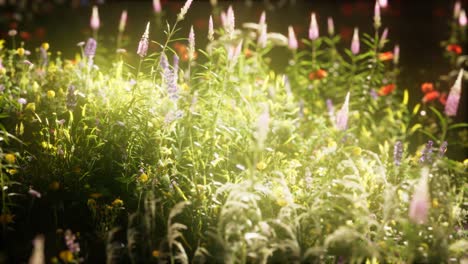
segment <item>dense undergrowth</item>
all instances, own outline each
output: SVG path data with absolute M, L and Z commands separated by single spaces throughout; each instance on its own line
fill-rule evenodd
M 45 253 L 48 261 L 66 263 L 93 262 L 93 241 L 106 241 L 107 258 L 118 262 L 223 263 L 412 263 L 455 263 L 467 257 L 467 162 L 449 153 L 463 153 L 467 146 L 467 123 L 455 123 L 463 74 L 458 67 L 467 57 L 452 51 L 463 44 L 465 26 L 453 22 L 451 39 L 443 45 L 451 64 L 446 88 L 435 91 L 432 84 L 423 84 L 425 95 L 423 102 L 410 107 L 408 90 L 399 86 L 398 46 L 394 51 L 384 33 L 378 13 L 374 18 L 375 34 L 357 33 L 350 49 L 340 50 L 335 47 L 341 42 L 330 24 L 328 34 L 319 34 L 313 14 L 309 37 L 300 50 L 292 28 L 287 36 L 268 32 L 266 20 L 235 26 L 233 9 L 222 13 L 222 25 L 209 33 L 210 42 L 206 48 L 195 47 L 194 38 L 206 38 L 192 33 L 187 39 L 179 39 L 178 26 L 189 6 L 189 0 L 174 23 L 166 26 L 167 43 L 151 43 L 150 23 L 138 47 L 139 65 L 127 65 L 127 54 L 135 51 L 101 52 L 99 43 L 91 38 L 77 46 L 81 54 L 72 61 L 50 51 L 47 42 L 31 53 L 13 41 L 0 42 L 0 93 L 1 127 L 0 144 L 2 201 L 1 216 L 4 246 L 8 258 L 22 261 L 29 259 L 31 247 L 23 245 L 39 234 L 45 234 Z M 281 47 L 291 55 L 284 74 L 270 70 L 269 52 L 274 47 Z M 32 257 L 41 258 L 44 236 L 37 236 Z M 107 60 L 108 67 L 97 66 L 93 60 Z M 146 54 L 150 44 L 158 46 L 154 53 Z

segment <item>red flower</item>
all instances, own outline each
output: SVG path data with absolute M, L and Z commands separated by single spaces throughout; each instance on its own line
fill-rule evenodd
M 389 51 L 388 52 L 380 53 L 378 56 L 379 60 L 381 61 L 385 61 L 392 60 L 394 56 L 393 53 L 394 52 Z
M 22 39 L 27 41 L 31 39 L 31 35 L 30 33 L 25 31 L 21 31 L 20 34 L 19 34 Z
M 378 94 L 380 96 L 385 96 L 391 93 L 395 90 L 396 87 L 395 84 L 389 84 L 384 86 L 379 89 Z
M 423 103 L 425 103 L 433 101 L 437 99 L 438 97 L 439 99 L 440 93 L 437 91 L 432 91 L 427 93 L 426 93 L 422 100 Z
M 323 70 L 324 69 L 320 69 L 314 72 L 312 72 L 309 74 L 309 78 L 310 80 L 314 80 L 316 79 L 320 80 L 326 77 L 327 77 L 328 74 L 327 71 Z
M 447 46 L 446 49 L 448 52 L 452 52 L 458 55 L 462 53 L 462 49 L 461 46 L 460 46 L 456 44 L 451 44 Z
M 446 104 L 447 98 L 447 94 L 448 93 L 445 92 L 441 93 L 441 94 L 439 98 L 439 102 L 443 105 L 445 106 Z
M 426 82 L 422 84 L 421 87 L 422 92 L 425 93 L 425 94 L 434 90 L 433 84 L 429 82 Z

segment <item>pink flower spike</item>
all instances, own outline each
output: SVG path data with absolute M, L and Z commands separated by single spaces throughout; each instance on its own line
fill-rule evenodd
M 453 16 L 455 19 L 459 18 L 460 13 L 461 9 L 461 2 L 459 1 L 457 1 L 454 6 L 454 9 Z
M 148 22 L 145 30 L 144 34 L 143 34 L 138 46 L 137 53 L 141 58 L 145 57 L 147 54 L 148 49 L 149 45 L 149 32 L 150 22 Z
M 90 21 L 90 26 L 94 31 L 98 30 L 100 26 L 100 22 L 98 8 L 97 6 L 93 6 L 92 11 L 92 13 Z
M 264 10 L 261 14 L 259 21 L 259 25 L 265 25 L 266 21 L 266 14 Z
M 334 22 L 332 17 L 328 17 L 327 22 L 328 30 L 328 34 L 331 36 L 335 35 L 334 34 Z
M 400 48 L 399 45 L 395 45 L 393 55 L 394 53 L 393 61 L 395 65 L 398 65 L 399 61 L 400 52 Z
M 352 40 L 351 49 L 352 54 L 356 55 L 357 54 L 359 53 L 360 49 L 359 35 L 359 31 L 357 27 L 355 29 L 354 27 L 354 32 Z
M 226 28 L 227 24 L 227 15 L 223 10 L 220 14 L 221 23 L 224 28 Z
M 229 6 L 226 17 L 226 28 L 227 34 L 228 34 L 230 39 L 233 39 L 235 27 L 235 17 L 234 12 L 232 6 Z
M 28 192 L 32 197 L 37 198 L 41 198 L 42 194 L 37 191 L 31 188 L 30 188 Z
M 309 39 L 314 40 L 318 38 L 319 36 L 319 29 L 318 27 L 315 13 L 312 13 L 311 16 L 311 21 L 309 29 Z
M 449 95 L 446 102 L 445 109 L 445 114 L 448 116 L 456 116 L 458 108 L 462 90 L 463 69 L 461 69 L 453 86 L 450 91 Z
M 189 60 L 193 60 L 194 56 L 195 48 L 195 35 L 194 30 L 192 25 L 191 27 L 188 38 L 189 45 L 188 49 L 189 53 Z
M 336 119 L 336 127 L 338 130 L 345 131 L 347 128 L 348 117 L 349 111 L 349 102 L 350 92 L 348 92 L 346 96 L 345 101 L 342 107 L 337 114 Z
M 409 217 L 412 222 L 419 224 L 423 224 L 427 222 L 430 206 L 430 198 L 428 182 L 429 169 L 425 166 L 422 170 L 422 174 L 420 179 L 418 183 L 415 188 L 410 204 L 409 211 Z
M 381 24 L 381 18 L 380 9 L 379 0 L 376 0 L 375 6 L 374 9 L 374 26 L 377 28 L 379 28 Z
M 387 39 L 388 35 L 388 28 L 385 28 L 381 36 L 379 44 L 379 47 L 382 48 L 385 46 L 385 43 Z
M 127 10 L 123 10 L 121 14 L 119 26 L 119 32 L 124 32 L 126 26 L 127 20 Z
M 181 9 L 180 13 L 178 15 L 177 20 L 180 21 L 184 19 L 187 12 L 191 5 L 193 1 L 194 0 L 187 0 L 184 5 Z
M 153 9 L 156 14 L 160 14 L 162 10 L 161 4 L 160 0 L 153 0 Z
M 388 5 L 388 0 L 379 0 L 379 4 L 381 8 L 385 9 Z
M 467 23 L 467 18 L 466 13 L 464 9 L 461 9 L 459 17 L 459 25 L 462 27 L 466 27 Z
M 208 27 L 208 39 L 211 41 L 215 40 L 214 39 L 214 29 L 212 16 L 210 15 Z
M 292 26 L 289 26 L 288 29 L 288 45 L 289 49 L 293 50 L 297 50 L 298 47 L 298 43 L 294 30 Z

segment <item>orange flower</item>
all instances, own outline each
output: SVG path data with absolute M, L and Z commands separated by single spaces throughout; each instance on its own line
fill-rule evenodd
M 432 91 L 427 93 L 426 93 L 422 100 L 424 104 L 425 103 L 438 99 L 436 98 L 439 98 L 440 94 L 438 91 Z
M 187 45 L 177 42 L 174 45 L 174 49 L 177 51 L 178 55 L 182 61 L 188 61 L 189 59 L 189 53 Z M 194 55 L 194 59 L 198 58 L 197 57 L 197 53 L 195 50 Z
M 446 49 L 448 52 L 452 52 L 458 55 L 462 53 L 462 47 L 456 44 L 451 44 L 447 46 Z
M 379 89 L 378 94 L 380 96 L 385 96 L 391 93 L 395 90 L 396 87 L 395 84 L 389 84 L 384 86 Z
M 378 56 L 379 60 L 381 61 L 385 61 L 392 60 L 394 57 L 393 52 L 389 51 L 388 52 L 380 53 Z
M 253 53 L 252 50 L 251 50 L 247 48 L 246 50 L 245 48 L 244 55 L 248 58 L 252 57 Z
M 425 94 L 434 90 L 433 84 L 429 82 L 426 82 L 422 84 L 421 87 L 422 92 L 425 93 Z
M 327 77 L 328 74 L 327 71 L 323 70 L 324 69 L 320 69 L 314 72 L 311 72 L 309 75 L 309 79 L 312 80 L 318 79 L 319 80 L 324 78 Z

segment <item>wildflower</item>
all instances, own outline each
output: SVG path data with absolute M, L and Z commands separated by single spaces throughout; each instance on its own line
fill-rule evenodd
M 149 178 L 147 174 L 145 173 L 141 173 L 141 174 L 138 178 L 139 182 L 143 183 L 147 182 Z
M 153 250 L 152 252 L 152 256 L 156 258 L 158 258 L 160 256 L 160 252 L 157 250 Z
M 45 42 L 41 44 L 41 48 L 42 48 L 46 51 L 48 51 L 50 47 L 49 43 Z
M 228 60 L 231 61 L 232 65 L 235 65 L 237 61 L 239 56 L 241 53 L 243 42 L 243 40 L 242 40 L 235 46 L 231 46 L 228 48 L 228 52 L 227 57 L 228 55 Z
M 125 29 L 127 21 L 127 10 L 123 10 L 121 14 L 119 25 L 118 29 L 121 33 L 125 31 Z
M 97 6 L 93 6 L 92 10 L 92 14 L 90 20 L 90 27 L 95 31 L 97 31 L 98 30 L 100 26 L 100 22 L 98 8 Z
M 387 52 L 379 53 L 378 57 L 380 61 L 386 61 L 394 59 L 394 54 L 390 51 Z
M 378 94 L 380 96 L 384 96 L 388 95 L 394 91 L 396 87 L 396 85 L 394 84 L 389 84 L 384 86 L 379 89 Z
M 433 83 L 427 82 L 426 82 L 421 85 L 421 89 L 423 93 L 427 93 L 432 91 L 434 90 L 433 85 Z
M 323 69 L 320 69 L 314 72 L 312 72 L 309 74 L 309 78 L 310 80 L 314 80 L 316 79 L 320 80 L 328 76 L 328 75 L 327 71 Z
M 156 14 L 160 14 L 162 10 L 161 4 L 160 0 L 153 0 L 153 9 Z
M 32 197 L 37 198 L 41 198 L 42 194 L 41 196 L 41 193 L 31 188 L 30 188 L 28 192 Z
M 70 253 L 79 253 L 80 251 L 80 246 L 78 242 L 76 242 L 76 235 L 72 233 L 72 231 L 68 229 L 67 229 L 64 234 L 65 245 L 66 244 Z
M 335 35 L 334 34 L 334 22 L 332 17 L 328 17 L 327 20 L 327 24 L 328 34 L 331 36 Z
M 36 107 L 35 103 L 28 103 L 25 108 L 25 110 L 32 111 L 30 112 L 35 112 L 36 108 Z
M 265 48 L 267 44 L 267 27 L 265 24 L 260 30 L 260 34 L 258 38 L 258 42 L 257 45 L 261 48 Z
M 467 19 L 466 14 L 464 9 L 461 9 L 459 17 L 459 24 L 461 27 L 465 27 L 467 24 Z
M 210 15 L 208 27 L 209 27 L 208 30 L 208 39 L 211 41 L 215 40 L 214 39 L 214 32 L 213 19 L 211 15 Z
M 388 0 L 379 0 L 379 3 L 380 7 L 385 9 L 388 5 Z
M 24 56 L 25 54 L 25 49 L 21 47 L 17 49 L 16 52 L 20 57 Z
M 317 24 L 316 17 L 315 13 L 312 13 L 311 16 L 311 21 L 309 29 L 309 39 L 314 40 L 318 38 L 319 36 L 319 29 Z
M 266 170 L 267 164 L 265 162 L 261 161 L 260 163 L 259 161 L 256 165 L 256 168 L 260 171 L 264 170 L 265 168 Z
M 393 151 L 394 157 L 394 163 L 396 166 L 400 166 L 401 165 L 401 161 L 403 156 L 403 146 L 401 141 L 397 141 L 394 146 L 394 153 Z
M 458 55 L 462 53 L 462 47 L 456 44 L 451 44 L 447 45 L 446 49 L 449 53 L 450 52 L 454 53 Z
M 351 49 L 352 54 L 356 55 L 357 54 L 358 54 L 360 49 L 359 36 L 359 31 L 357 27 L 355 29 L 354 27 L 354 32 L 352 40 Z
M 7 164 L 12 164 L 16 162 L 16 158 L 15 154 L 7 153 L 9 154 L 5 154 L 4 157 L 5 160 Z
M 74 261 L 74 256 L 72 252 L 68 250 L 62 250 L 59 254 L 59 258 L 66 263 L 69 263 Z
M 177 20 L 180 21 L 184 19 L 186 14 L 187 13 L 189 8 L 190 8 L 190 4 L 191 5 L 193 0 L 187 0 L 184 5 L 181 9 L 180 12 L 177 17 Z
M 440 94 L 438 91 L 433 91 L 426 93 L 423 98 L 422 101 L 424 103 L 430 102 L 435 100 L 439 98 Z
M 419 160 L 420 163 L 430 164 L 432 162 L 433 142 L 432 140 L 429 140 L 426 145 L 422 152 L 421 156 Z
M 55 91 L 51 90 L 48 90 L 47 93 L 47 98 L 49 99 L 53 99 L 55 96 Z
M 289 26 L 288 29 L 288 45 L 289 49 L 293 50 L 297 50 L 298 47 L 298 43 L 294 30 L 292 26 Z
M 387 40 L 388 34 L 388 28 L 385 28 L 381 36 L 379 43 L 379 47 L 382 48 L 383 48 Z
M 4 225 L 6 224 L 13 223 L 13 221 L 14 215 L 7 213 L 5 214 L 0 214 L 0 223 Z
M 137 53 L 141 58 L 145 57 L 147 54 L 149 43 L 149 32 L 150 22 L 148 22 L 144 33 L 141 38 L 138 46 Z
M 399 45 L 395 45 L 394 48 L 394 54 L 393 61 L 395 65 L 398 65 L 399 61 L 400 48 Z
M 441 145 L 439 149 L 439 156 L 441 159 L 444 155 L 446 153 L 448 144 L 447 141 L 444 141 Z
M 430 198 L 428 182 L 428 176 L 429 172 L 428 168 L 423 168 L 421 177 L 418 183 L 415 188 L 410 204 L 409 212 L 409 216 L 410 220 L 418 224 L 423 224 L 427 222 L 428 215 L 430 206 Z
M 86 44 L 84 48 L 84 55 L 89 58 L 90 58 L 94 57 L 96 52 L 97 44 L 96 40 L 92 38 L 89 38 L 86 43 Z
M 0 52 L 4 47 L 5 40 L 1 39 L 0 40 Z
M 338 113 L 337 112 L 336 121 L 336 128 L 339 130 L 343 131 L 347 129 L 348 116 L 349 112 L 349 102 L 350 92 L 348 92 L 346 96 L 345 101 L 342 107 Z
M 189 42 L 188 53 L 189 59 L 190 61 L 193 60 L 194 56 L 195 48 L 195 36 L 193 27 L 192 25 L 189 33 L 188 42 Z
M 461 3 L 460 1 L 456 1 L 455 6 L 454 4 L 454 9 L 453 16 L 455 19 L 459 18 L 459 17 L 461 10 Z
M 27 101 L 25 98 L 19 98 L 18 101 L 19 104 L 24 105 L 28 102 Z
M 12 29 L 8 31 L 8 35 L 11 37 L 12 37 L 16 36 L 18 32 L 16 31 L 18 30 Z
M 380 9 L 379 0 L 376 0 L 376 2 L 374 8 L 374 26 L 377 30 L 381 25 L 381 20 Z
M 229 39 L 233 39 L 235 27 L 235 19 L 234 12 L 232 6 L 229 6 L 228 11 L 227 9 L 226 19 L 225 24 L 226 22 L 225 28 L 226 26 L 226 32 L 229 37 Z
M 453 86 L 450 91 L 445 107 L 445 112 L 447 116 L 456 116 L 460 99 L 462 86 L 463 69 L 461 69 Z
M 60 183 L 58 181 L 54 181 L 49 184 L 49 189 L 56 191 L 57 190 L 60 188 Z
M 362 150 L 361 148 L 356 146 L 356 148 L 355 146 L 352 150 L 352 154 L 356 156 L 360 156 L 362 154 Z
M 122 207 L 124 203 L 123 202 L 121 199 L 117 198 L 112 202 L 112 206 L 117 207 Z

